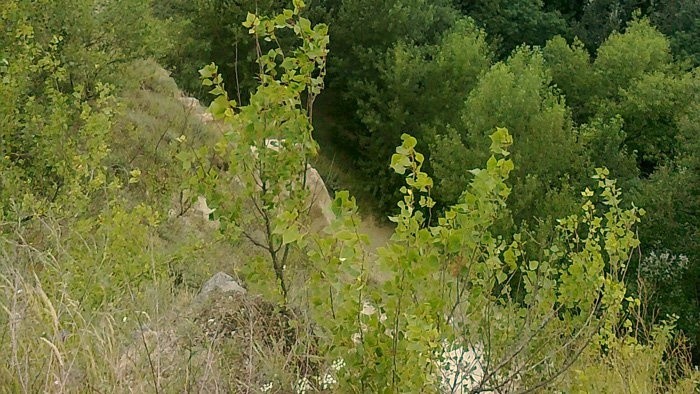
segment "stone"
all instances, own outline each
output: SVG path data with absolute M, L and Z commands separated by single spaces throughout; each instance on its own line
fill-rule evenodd
M 310 193 L 309 200 L 306 207 L 308 208 L 311 221 L 311 230 L 315 232 L 319 232 L 329 225 L 334 218 L 334 215 L 331 210 L 332 199 L 321 176 L 317 170 L 311 166 L 307 164 L 305 184 Z M 284 147 L 285 139 L 265 139 L 265 148 L 278 151 Z M 257 157 L 258 148 L 254 146 L 249 147 L 254 156 Z M 259 184 L 260 182 L 256 176 L 256 180 Z
M 219 291 L 223 293 L 231 292 L 245 295 L 246 291 L 234 278 L 227 274 L 222 272 L 219 272 L 214 275 L 203 285 L 198 298 L 203 298 L 215 291 Z
M 214 120 L 213 115 L 209 112 L 205 112 L 201 114 L 200 113 L 199 118 L 202 123 L 209 123 L 214 122 Z
M 185 106 L 185 108 L 192 110 L 198 110 L 200 107 L 200 103 L 198 99 L 191 97 L 180 97 L 179 99 L 181 103 Z
M 197 201 L 193 204 L 192 208 L 195 214 L 200 215 L 205 220 L 209 220 L 211 215 L 215 210 L 208 207 L 208 205 L 205 196 L 198 196 Z
M 311 228 L 315 231 L 319 231 L 328 226 L 334 218 L 331 208 L 332 200 L 321 176 L 315 168 L 308 166 L 306 173 L 306 185 L 310 193 L 310 204 L 309 213 L 311 220 Z

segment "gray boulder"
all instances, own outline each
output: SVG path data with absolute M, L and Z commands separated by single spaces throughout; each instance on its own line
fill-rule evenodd
M 308 166 L 306 173 L 306 185 L 310 192 L 310 203 L 309 212 L 311 219 L 311 227 L 313 231 L 320 231 L 329 225 L 334 218 L 331 208 L 332 200 L 321 176 L 315 168 Z
M 227 274 L 222 272 L 218 272 L 209 279 L 203 286 L 197 298 L 202 299 L 208 297 L 213 291 L 219 291 L 223 293 L 227 293 L 231 292 L 239 294 L 245 294 L 246 291 L 234 278 Z

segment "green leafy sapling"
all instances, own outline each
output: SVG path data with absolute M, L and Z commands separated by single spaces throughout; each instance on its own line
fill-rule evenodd
M 250 14 L 243 24 L 254 37 L 258 58 L 260 84 L 246 106 L 240 106 L 229 98 L 216 66 L 212 64 L 200 70 L 203 85 L 211 88 L 210 93 L 216 97 L 209 108 L 215 119 L 225 122 L 230 127 L 216 146 L 217 153 L 228 165 L 230 175 L 220 174 L 220 181 L 241 186 L 231 198 L 211 190 L 210 201 L 216 207 L 224 228 L 228 227 L 268 253 L 283 299 L 288 300 L 289 286 L 285 273 L 292 248 L 302 242 L 307 232 L 309 203 L 306 181 L 309 160 L 317 154 L 318 147 L 312 136 L 312 121 L 314 100 L 323 88 L 328 41 L 327 26 L 322 24 L 314 26 L 300 14 L 306 5 L 301 1 L 295 0 L 293 10 L 288 9 L 271 18 Z M 298 46 L 291 49 L 283 48 L 278 38 L 282 34 L 295 36 Z M 240 215 L 242 208 L 248 208 L 254 215 Z
M 312 304 L 319 315 L 331 309 L 319 322 L 330 358 L 344 357 L 346 368 L 339 375 L 343 387 L 352 392 L 427 392 L 460 388 L 474 392 L 536 388 L 551 385 L 593 343 L 604 344 L 621 322 L 625 305 L 636 301 L 625 299 L 625 289 L 621 276 L 632 249 L 639 246 L 633 228 L 642 212 L 635 208 L 628 210 L 620 208 L 620 192 L 602 169 L 597 172 L 600 190 L 597 206 L 591 198 L 597 194 L 589 190 L 584 191 L 583 213 L 562 219 L 550 244 L 533 244 L 526 234 L 516 234 L 511 241 L 493 235 L 489 229 L 504 212 L 511 190 L 506 181 L 515 164 L 508 158 L 512 138 L 505 128 L 492 133 L 491 155 L 484 169 L 472 170 L 473 180 L 455 204 L 433 223 L 430 217 L 432 180 L 421 171 L 423 155 L 415 151 L 416 140 L 405 134 L 390 166 L 407 179 L 398 214 L 391 219 L 397 223 L 396 232 L 369 271 L 366 256 L 355 250 L 361 239 L 353 235 L 352 206 L 344 195 L 336 203 L 349 209 L 340 211 L 326 238 L 310 256 L 322 271 L 333 275 L 317 275 L 310 283 L 319 289 Z M 534 247 L 543 249 L 540 260 L 529 258 L 527 250 Z M 379 284 L 371 285 L 373 272 L 378 277 Z M 332 257 L 342 251 L 343 259 Z

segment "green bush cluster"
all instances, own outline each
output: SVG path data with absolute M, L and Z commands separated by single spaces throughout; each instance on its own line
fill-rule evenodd
M 36 262 L 31 258 L 19 258 L 12 268 L 21 271 L 36 270 L 49 295 L 55 296 L 66 290 L 83 305 L 94 307 L 115 302 L 168 274 L 169 266 L 160 263 L 154 266 L 154 254 L 169 253 L 152 244 L 158 226 L 168 214 L 176 191 L 186 186 L 186 178 L 171 170 L 179 150 L 192 149 L 203 143 L 203 126 L 179 103 L 177 86 L 149 56 L 159 56 L 165 45 L 158 31 L 166 26 L 150 16 L 150 6 L 142 2 L 44 2 L 37 4 L 10 1 L 2 12 L 3 29 L 0 53 L 4 66 L 0 72 L 3 81 L 0 103 L 0 230 L 8 243 L 3 248 L 23 246 L 52 257 Z M 182 145 L 174 140 L 182 135 L 190 138 Z
M 672 4 L 619 1 L 597 1 L 589 4 L 539 1 L 430 3 L 403 1 L 384 2 L 385 12 L 369 13 L 361 0 L 339 3 L 323 2 L 331 28 L 328 101 L 322 107 L 344 130 L 328 129 L 320 122 L 318 134 L 333 132 L 334 149 L 352 154 L 365 191 L 374 196 L 383 215 L 395 214 L 401 179 L 385 167 L 405 131 L 416 135 L 426 158 L 426 171 L 436 180 L 433 195 L 440 210 L 454 203 L 472 176 L 465 170 L 479 165 L 487 158 L 488 134 L 496 127 L 507 127 L 515 138 L 513 156 L 519 164 L 511 178 L 514 190 L 509 201 L 509 213 L 498 226 L 502 235 L 512 235 L 520 225 L 544 236 L 553 221 L 576 206 L 577 191 L 591 185 L 588 176 L 595 168 L 606 167 L 629 193 L 630 201 L 653 213 L 640 227 L 642 255 L 667 252 L 690 259 L 688 275 L 665 291 L 659 290 L 651 301 L 660 316 L 679 314 L 679 326 L 698 344 L 696 322 L 700 307 L 695 292 L 699 282 L 698 226 L 696 160 L 697 128 L 689 125 L 698 113 L 696 46 L 689 39 L 698 29 L 688 18 L 700 12 L 698 6 L 687 1 Z M 676 293 L 684 293 L 682 307 L 677 308 L 665 299 Z M 636 273 L 640 257 L 630 264 Z M 635 274 L 628 283 L 637 289 Z M 673 206 L 672 199 L 685 207 Z

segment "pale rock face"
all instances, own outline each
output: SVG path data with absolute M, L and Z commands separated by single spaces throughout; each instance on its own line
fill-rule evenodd
M 334 216 L 330 208 L 332 200 L 322 178 L 316 169 L 307 164 L 306 177 L 306 186 L 310 193 L 309 203 L 308 207 L 311 220 L 311 230 L 317 232 L 329 225 Z M 283 146 L 284 140 L 272 139 L 265 139 L 265 145 L 266 149 L 271 149 L 278 152 Z M 255 156 L 257 153 L 257 148 L 254 146 L 250 146 L 251 151 Z
M 210 123 L 214 121 L 213 115 L 209 112 L 205 112 L 199 115 L 199 117 L 200 121 L 204 123 Z
M 484 346 L 480 343 L 463 343 L 444 341 L 439 359 L 435 361 L 435 377 L 439 383 L 440 394 L 465 394 L 481 388 L 485 375 L 484 369 L 488 365 L 484 356 Z M 386 315 L 371 303 L 365 300 L 362 305 L 361 315 L 370 316 L 380 312 L 379 320 L 383 322 L 387 319 Z M 362 323 L 359 331 L 350 337 L 355 344 L 360 344 L 362 336 L 360 332 L 365 332 L 368 328 Z M 388 329 L 383 333 L 389 337 L 393 337 L 393 330 Z M 500 393 L 508 393 L 514 391 L 505 386 Z M 486 390 L 479 392 L 487 394 L 494 394 L 494 391 Z
M 191 97 L 179 97 L 178 100 L 180 101 L 187 111 L 193 114 L 203 123 L 205 124 L 214 122 L 213 115 L 207 110 L 203 107 L 198 99 Z
M 191 97 L 179 97 L 180 102 L 184 105 L 186 109 L 191 110 L 198 110 L 200 107 L 200 103 L 198 99 Z
M 332 199 L 319 172 L 308 164 L 306 171 L 306 187 L 309 192 L 309 199 L 306 206 L 310 217 L 310 227 L 311 231 L 318 232 L 322 230 L 330 224 L 334 217 L 331 209 Z M 209 207 L 206 198 L 202 196 L 199 196 L 191 208 L 191 215 L 199 220 L 200 218 L 209 226 L 217 229 L 219 225 L 218 221 L 212 221 L 209 216 L 216 210 Z M 268 140 L 266 143 L 266 148 L 276 150 L 281 149 L 281 142 L 277 140 Z M 255 147 L 251 146 L 251 150 L 254 154 L 256 151 Z M 171 210 L 171 216 L 175 216 L 175 210 Z
M 308 166 L 306 173 L 306 185 L 310 192 L 310 203 L 309 214 L 311 218 L 311 229 L 318 232 L 330 224 L 334 216 L 330 208 L 332 200 L 323 180 L 318 172 L 315 168 Z
M 179 221 L 187 226 L 206 232 L 218 230 L 220 226 L 219 220 L 211 220 L 210 215 L 216 210 L 209 207 L 206 198 L 203 196 L 198 196 L 196 201 L 183 212 L 182 210 L 186 204 L 182 202 L 178 197 L 174 198 L 172 204 L 174 208 L 169 209 L 168 214 L 170 219 Z
M 440 377 L 442 392 L 456 394 L 468 393 L 479 387 L 484 377 L 484 372 L 483 347 L 479 344 L 472 346 L 458 346 L 444 342 L 443 347 L 442 360 L 438 366 Z M 490 391 L 484 391 L 484 393 L 493 393 Z
M 207 203 L 206 198 L 202 196 L 198 196 L 197 201 L 193 204 L 192 208 L 197 215 L 201 215 L 202 219 L 209 220 L 210 214 L 216 210 L 208 207 Z
M 198 196 L 196 202 L 192 205 L 189 216 L 194 217 L 197 223 L 201 223 L 204 228 L 211 230 L 217 230 L 220 226 L 219 220 L 211 220 L 210 215 L 216 210 L 208 207 L 207 201 L 204 196 Z
M 334 215 L 331 210 L 331 206 L 332 200 L 321 176 L 315 168 L 308 166 L 306 173 L 306 186 L 309 192 L 308 210 L 311 224 L 310 226 L 312 231 L 319 232 L 329 225 L 333 219 Z M 211 222 L 212 226 L 218 226 L 218 221 L 211 221 L 210 216 L 215 210 L 208 207 L 205 197 L 199 196 L 197 200 L 192 207 L 193 216 L 200 217 L 206 222 Z

